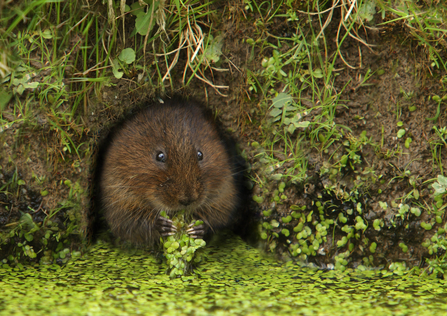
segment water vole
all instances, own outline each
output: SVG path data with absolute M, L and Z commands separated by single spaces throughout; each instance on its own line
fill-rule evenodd
M 208 231 L 214 231 L 230 224 L 241 199 L 239 191 L 242 168 L 235 158 L 234 151 L 217 127 L 212 115 L 197 103 L 177 100 L 159 104 L 152 104 L 124 122 L 112 133 L 110 142 L 105 153 L 99 178 L 102 206 L 106 221 L 114 235 L 135 244 L 152 245 L 158 241 L 161 235 L 170 235 L 175 229 L 171 222 L 160 216 L 160 211 L 165 211 L 169 216 L 177 211 L 184 210 L 193 214 L 194 218 L 203 220 L 204 224 L 189 230 L 189 235 L 201 237 Z

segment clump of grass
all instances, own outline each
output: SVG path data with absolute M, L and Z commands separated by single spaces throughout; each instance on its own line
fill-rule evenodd
M 213 75 L 213 71 L 229 71 L 216 66 L 221 56 L 222 36 L 215 36 L 203 32 L 203 28 L 210 28 L 210 26 L 203 22 L 203 18 L 213 13 L 209 8 L 209 3 L 202 4 L 196 0 L 183 3 L 176 1 L 146 1 L 136 2 L 130 6 L 126 5 L 124 0 L 120 2 L 119 12 L 124 25 L 124 21 L 128 12 L 135 17 L 135 33 L 144 37 L 141 47 L 145 57 L 148 46 L 152 46 L 155 58 L 163 57 L 166 69 L 162 76 L 161 70 L 157 65 L 157 70 L 160 77 L 158 79 L 161 86 L 164 81 L 172 79 L 171 73 L 177 65 L 181 53 L 185 51 L 187 56 L 183 72 L 183 83 L 186 87 L 194 77 L 210 86 L 223 96 L 222 89 L 228 89 L 228 86 L 215 85 L 209 77 Z M 116 16 L 116 8 L 109 1 L 108 12 L 112 32 L 117 33 L 118 27 L 115 22 Z M 115 74 L 118 67 L 116 58 L 112 63 Z M 126 42 L 125 37 L 122 42 Z
M 447 42 L 445 39 L 447 35 L 447 8 L 442 1 L 428 1 L 420 3 L 409 1 L 397 0 L 395 1 L 387 0 L 376 1 L 383 18 L 386 14 L 390 14 L 393 18 L 378 25 L 379 26 L 397 22 L 403 23 L 413 38 L 417 39 L 421 46 L 427 50 L 431 64 L 430 66 L 446 70 L 447 65 L 442 52 L 447 49 Z
M 357 1 L 343 0 L 334 2 L 329 8 L 322 10 L 319 1 L 312 2 L 312 9 L 309 2 L 308 12 L 298 11 L 298 12 L 306 14 L 310 17 L 315 17 L 319 20 L 321 28 L 315 40 L 324 39 L 324 30 L 331 24 L 334 13 L 338 10 L 342 18 L 339 18 L 335 41 L 337 46 L 337 54 L 341 59 L 345 65 L 352 69 L 356 69 L 361 67 L 361 55 L 359 52 L 359 58 L 360 62 L 358 66 L 354 66 L 348 63 L 343 56 L 341 49 L 340 49 L 343 42 L 347 36 L 351 37 L 371 50 L 372 46 L 360 35 L 360 30 L 372 29 L 375 28 L 368 25 L 368 24 L 373 18 L 376 11 L 375 9 L 376 5 L 375 1 Z M 326 17 L 324 23 L 322 19 L 324 16 Z M 314 8 L 316 12 L 312 12 Z

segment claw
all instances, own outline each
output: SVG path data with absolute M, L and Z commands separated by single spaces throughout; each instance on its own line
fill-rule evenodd
M 163 237 L 171 236 L 174 235 L 177 230 L 177 229 L 173 224 L 172 220 L 170 220 L 161 216 L 159 216 L 156 223 L 156 228 Z
M 164 237 L 172 236 L 176 233 L 172 232 L 160 232 L 160 234 L 163 238 Z
M 203 238 L 205 234 L 205 225 L 202 224 L 197 226 L 194 226 L 194 224 L 190 224 L 188 227 L 187 231 L 186 231 L 190 237 L 195 239 L 199 238 Z

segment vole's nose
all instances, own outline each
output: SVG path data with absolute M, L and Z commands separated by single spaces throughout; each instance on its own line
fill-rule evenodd
M 179 203 L 184 206 L 187 206 L 193 203 L 195 201 L 190 197 L 184 197 L 180 199 L 179 198 Z
M 184 206 L 188 206 L 195 202 L 199 197 L 197 192 L 186 192 L 180 196 L 178 201 L 179 201 L 180 204 Z

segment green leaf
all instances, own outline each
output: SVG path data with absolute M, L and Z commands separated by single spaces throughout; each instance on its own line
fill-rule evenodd
M 127 64 L 130 64 L 135 61 L 135 57 L 136 57 L 135 51 L 131 48 L 127 48 L 123 50 L 122 51 L 118 57 L 119 59 Z
M 345 236 L 343 236 L 341 240 L 337 241 L 337 247 L 341 247 L 345 246 L 348 241 L 348 238 Z
M 25 233 L 24 235 L 25 239 L 29 242 L 33 241 L 33 239 L 34 239 L 32 234 Z
M 429 223 L 421 222 L 420 226 L 426 230 L 430 230 L 432 229 L 432 225 Z
M 23 84 L 24 88 L 34 89 L 38 87 L 39 83 L 40 82 L 28 82 L 30 83 L 25 83 Z
M 13 95 L 12 93 L 8 93 L 7 91 L 0 90 L 0 112 L 4 110 L 6 106 L 12 97 Z
M 282 229 L 281 232 L 284 236 L 288 237 L 290 234 L 289 230 L 287 229 Z
M 51 39 L 53 37 L 50 30 L 48 29 L 46 30 L 42 32 L 41 31 L 41 36 L 46 39 Z
M 208 45 L 204 54 L 204 56 L 209 62 L 213 62 L 214 63 L 218 62 L 222 53 L 221 49 L 223 45 L 223 37 L 224 36 L 220 35 L 215 38 L 214 39 L 212 35 L 209 35 L 208 41 Z
M 296 129 L 295 125 L 294 124 L 290 124 L 287 129 L 287 132 L 291 134 L 293 134 Z
M 355 225 L 356 230 L 364 230 L 368 227 L 364 224 L 363 218 L 359 216 L 357 216 L 356 219 L 357 223 Z
M 273 108 L 270 112 L 270 116 L 275 117 L 279 117 L 282 113 L 282 109 L 278 108 Z
M 376 12 L 375 8 L 376 4 L 375 1 L 364 1 L 360 7 L 359 7 L 358 11 L 359 17 L 360 15 L 361 20 L 371 21 L 373 18 Z
M 375 219 L 373 223 L 373 226 L 375 230 L 380 231 L 381 229 L 381 221 L 379 219 Z
M 285 93 L 279 93 L 272 101 L 272 105 L 274 108 L 278 108 L 282 109 L 285 106 L 292 103 L 293 101 L 293 99 L 289 94 Z
M 441 176 L 443 175 L 438 175 L 438 181 L 432 184 L 433 189 L 435 190 L 434 194 L 435 196 L 440 195 L 447 193 L 447 177 Z
M 119 71 L 120 67 L 118 59 L 114 59 L 112 65 L 112 71 L 115 77 L 115 78 L 120 79 L 123 75 L 124 73 Z
M 410 210 L 410 212 L 416 216 L 418 216 L 418 218 L 421 214 L 421 210 L 418 208 L 412 207 Z
M 309 126 L 310 122 L 311 121 L 302 121 L 300 122 L 293 122 L 293 124 L 294 124 L 296 128 L 307 128 Z
M 405 254 L 408 250 L 408 245 L 407 247 L 404 243 L 400 242 L 402 243 L 399 243 L 399 248 L 400 246 L 402 250 Z
M 137 17 L 140 15 L 144 15 L 144 8 L 147 6 L 140 6 L 139 1 L 135 2 L 130 6 L 131 10 L 131 14 Z M 127 12 L 126 10 L 125 12 Z
M 402 205 L 401 206 L 398 211 L 400 215 L 402 215 L 406 214 L 409 210 L 409 206 L 406 204 Z
M 323 78 L 323 73 L 321 69 L 319 68 L 315 70 L 312 73 L 315 78 Z
M 154 15 L 158 8 L 159 2 L 160 1 L 154 1 L 152 5 L 148 8 L 146 13 L 142 14 L 138 14 L 137 18 L 135 23 L 137 32 L 142 36 L 146 36 L 152 29 L 155 23 L 156 19 L 156 17 L 151 15 L 154 11 Z

